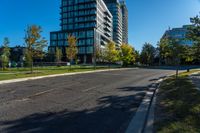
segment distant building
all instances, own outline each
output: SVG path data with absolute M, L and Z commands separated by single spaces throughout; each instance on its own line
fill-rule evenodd
M 11 55 L 10 56 L 10 60 L 16 62 L 23 62 L 24 60 L 26 48 L 21 46 L 17 46 L 15 47 L 11 47 L 10 49 Z
M 18 46 L 14 46 L 16 47 L 10 47 L 10 57 L 9 58 L 11 63 L 13 64 L 17 64 L 15 65 L 18 66 L 22 66 L 21 62 L 22 64 L 24 61 L 25 54 L 26 48 L 24 47 Z M 0 48 L 0 56 L 3 50 L 3 48 Z M 0 62 L 0 67 L 1 65 L 1 60 Z M 14 66 L 16 66 L 14 65 L 12 65 Z
M 168 30 L 164 33 L 163 38 L 170 38 L 179 40 L 179 44 L 184 45 L 192 46 L 193 45 L 193 41 L 187 39 L 186 36 L 188 31 L 188 27 L 192 26 L 190 25 L 184 25 L 183 27 L 179 28 L 173 28 Z
M 10 47 L 10 61 L 18 62 L 23 61 L 24 55 L 25 57 L 25 52 L 26 48 L 24 47 L 18 46 L 14 46 L 16 47 Z M 0 55 L 2 53 L 3 49 L 4 48 L 0 48 Z
M 113 17 L 113 40 L 116 44 L 118 48 L 119 48 L 122 43 L 122 14 L 121 5 L 119 1 L 120 0 L 104 0 L 104 1 L 106 4 Z
M 128 10 L 126 5 L 125 0 L 121 0 L 120 2 L 121 6 L 122 16 L 122 42 L 126 44 L 128 44 Z

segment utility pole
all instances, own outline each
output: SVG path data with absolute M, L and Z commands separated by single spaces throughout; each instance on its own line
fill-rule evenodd
M 96 69 L 96 26 L 94 29 L 94 42 L 93 53 L 93 57 L 94 69 Z
M 100 25 L 96 27 L 95 25 L 94 32 L 94 40 L 93 53 L 93 61 L 94 69 L 96 69 L 96 60 L 97 56 L 96 58 L 97 54 L 96 55 L 97 50 L 96 52 L 97 47 L 96 36 L 97 34 L 96 33 L 99 28 L 103 26 L 103 24 Z

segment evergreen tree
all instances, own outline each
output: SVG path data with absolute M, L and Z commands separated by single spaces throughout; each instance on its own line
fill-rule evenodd
M 152 44 L 148 43 L 145 43 L 142 49 L 141 56 L 140 54 L 141 63 L 147 65 L 153 65 L 154 61 L 155 53 L 155 49 Z
M 193 54 L 193 59 L 200 64 L 200 16 L 197 15 L 197 16 L 190 19 L 190 20 L 192 24 L 193 25 L 189 27 L 188 30 L 187 37 L 188 39 L 193 41 L 194 43 L 192 47 L 193 47 L 193 48 L 192 52 L 193 50 L 192 56 Z

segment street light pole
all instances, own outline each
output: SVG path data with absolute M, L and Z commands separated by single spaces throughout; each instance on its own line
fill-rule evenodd
M 96 69 L 96 26 L 94 29 L 94 42 L 93 53 L 93 57 L 94 69 Z
M 96 37 L 97 34 L 96 33 L 99 28 L 103 26 L 103 24 L 100 25 L 96 27 L 95 25 L 94 30 L 94 44 L 93 48 L 94 46 L 93 51 L 93 61 L 94 69 L 96 69 L 96 60 L 97 56 L 96 58 L 97 54 L 95 53 L 97 52 L 96 48 L 97 50 L 97 43 L 96 45 L 97 41 L 96 42 L 97 35 Z

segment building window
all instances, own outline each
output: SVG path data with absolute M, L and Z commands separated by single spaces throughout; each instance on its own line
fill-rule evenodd
M 68 46 L 68 41 L 66 39 L 64 42 L 64 46 Z
M 58 41 L 58 46 L 63 46 L 63 41 Z
M 58 36 L 58 40 L 60 40 L 65 39 L 63 37 L 63 33 L 59 33 Z
M 89 54 L 93 53 L 93 47 L 91 46 L 89 47 L 87 47 L 87 53 Z
M 93 37 L 93 33 L 95 33 L 91 30 L 92 31 L 87 31 L 87 37 Z
M 85 32 L 83 31 L 81 32 L 79 32 L 79 38 L 85 38 L 86 36 L 85 37 Z
M 88 45 L 92 45 L 94 43 L 93 39 L 87 39 L 86 45 L 87 44 Z
M 80 54 L 84 54 L 85 52 L 85 47 L 79 47 L 78 50 L 79 55 Z
M 57 34 L 53 33 L 55 34 L 51 34 L 51 40 L 57 40 Z
M 57 41 L 51 41 L 51 46 L 57 46 Z
M 79 47 L 80 46 L 85 45 L 85 40 L 80 39 L 78 42 Z

